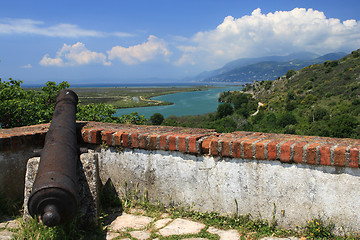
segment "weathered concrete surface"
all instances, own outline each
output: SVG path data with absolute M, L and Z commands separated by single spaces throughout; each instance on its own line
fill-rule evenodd
M 110 179 L 120 195 L 124 195 L 135 189 L 147 194 L 150 200 L 154 202 L 158 200 L 164 203 L 174 202 L 186 205 L 192 205 L 195 210 L 204 211 L 215 211 L 223 213 L 250 214 L 254 217 L 259 217 L 271 220 L 274 212 L 278 224 L 283 227 L 305 226 L 306 221 L 319 216 L 325 219 L 331 219 L 338 226 L 344 226 L 349 230 L 360 230 L 360 215 L 354 209 L 360 209 L 360 202 L 355 196 L 360 196 L 360 170 L 356 168 L 347 168 L 280 163 L 279 161 L 254 161 L 250 160 L 188 155 L 176 152 L 156 150 L 152 151 L 133 149 L 126 149 L 121 152 L 111 148 L 100 152 L 99 159 L 100 176 L 103 183 Z
M 78 162 L 77 171 L 78 181 L 79 203 L 79 220 L 81 224 L 88 225 L 95 224 L 98 218 L 99 202 L 99 178 L 97 158 L 97 155 L 90 151 L 89 153 L 85 153 L 80 155 L 80 162 Z M 28 202 L 32 187 L 34 183 L 40 160 L 40 157 L 35 157 L 30 159 L 29 158 L 25 179 L 24 202 L 24 220 L 31 218 L 31 217 L 28 211 Z
M 10 151 L 4 152 L 0 152 L 0 169 L 1 167 L 0 174 L 0 192 L 3 192 L 8 198 L 15 199 L 20 199 L 23 197 L 24 189 L 25 176 L 27 160 L 33 155 L 33 148 L 24 149 L 19 151 L 14 152 Z

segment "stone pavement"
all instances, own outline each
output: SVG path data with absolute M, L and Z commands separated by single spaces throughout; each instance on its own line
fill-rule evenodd
M 11 230 L 19 227 L 19 225 L 17 221 L 13 219 L 6 219 L 0 222 L 0 240 L 5 240 L 10 239 L 12 238 L 12 234 Z
M 136 239 L 140 240 L 153 239 L 159 240 L 159 236 L 166 237 L 170 237 L 175 235 L 179 235 L 179 239 L 188 240 L 208 240 L 202 236 L 209 234 L 206 236 L 218 235 L 220 240 L 240 240 L 242 235 L 236 230 L 223 230 L 212 227 L 207 227 L 203 224 L 198 222 L 182 218 L 172 219 L 167 214 L 163 214 L 160 218 L 153 218 L 141 215 L 141 210 L 135 210 L 130 213 L 115 213 L 108 216 L 104 220 L 107 227 L 107 232 L 104 239 L 109 240 L 125 240 Z M 12 234 L 11 230 L 19 227 L 17 221 L 12 219 L 8 219 L 0 223 L 0 240 L 12 239 Z M 304 240 L 299 238 L 284 238 L 266 237 L 261 240 Z M 242 239 L 251 239 L 250 236 L 242 236 Z
M 241 238 L 240 232 L 236 230 L 222 230 L 214 227 L 210 227 L 198 222 L 181 218 L 171 219 L 167 214 L 163 214 L 160 218 L 156 219 L 141 215 L 141 210 L 139 211 L 135 210 L 130 214 L 125 213 L 111 216 L 111 220 L 108 224 L 106 240 L 119 239 L 126 240 L 134 239 L 134 238 L 140 240 L 152 239 L 159 240 L 158 236 L 167 237 L 178 235 L 179 239 L 188 240 L 207 240 L 207 238 L 202 237 L 205 233 L 219 236 L 219 240 L 240 240 Z M 266 237 L 261 240 L 304 240 L 305 238 L 300 239 L 295 237 L 287 238 Z M 250 237 L 242 236 L 242 239 L 251 239 Z M 190 235 L 192 237 L 186 237 Z

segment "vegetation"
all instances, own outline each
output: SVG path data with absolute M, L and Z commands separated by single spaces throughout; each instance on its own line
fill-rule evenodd
M 45 123 L 50 122 L 52 117 L 55 105 L 55 97 L 60 90 L 70 87 L 67 82 L 63 82 L 57 85 L 55 82 L 47 82 L 45 87 L 42 87 L 41 90 L 26 90 L 21 87 L 22 80 L 20 81 L 9 79 L 9 81 L 0 81 L 0 126 L 3 128 L 7 128 Z M 120 117 L 114 117 L 113 115 L 117 110 L 111 105 L 100 103 L 98 104 L 78 105 L 77 120 L 122 123 L 145 124 L 147 119 L 143 116 L 140 116 L 136 113 L 134 113 Z
M 274 204 L 273 217 L 271 221 L 253 217 L 249 214 L 245 215 L 234 214 L 230 215 L 222 215 L 216 212 L 200 212 L 192 210 L 191 207 L 185 207 L 180 204 L 175 204 L 170 198 L 168 206 L 159 202 L 155 203 L 149 203 L 146 192 L 142 193 L 138 188 L 139 185 L 129 186 L 125 182 L 124 187 L 125 191 L 122 200 L 118 198 L 114 187 L 111 182 L 107 182 L 100 193 L 100 199 L 102 210 L 97 226 L 82 226 L 76 218 L 72 221 L 63 225 L 54 227 L 49 227 L 42 225 L 39 221 L 32 219 L 26 222 L 19 216 L 18 221 L 21 223 L 19 229 L 14 230 L 13 239 L 56 239 L 104 239 L 107 229 L 106 223 L 108 219 L 112 219 L 112 213 L 119 211 L 135 214 L 140 214 L 148 216 L 158 220 L 164 217 L 177 218 L 187 218 L 207 225 L 200 233 L 165 237 L 161 236 L 151 225 L 147 230 L 151 233 L 151 239 L 171 239 L 196 238 L 218 239 L 217 235 L 211 234 L 206 231 L 210 226 L 225 230 L 230 229 L 237 230 L 240 234 L 242 239 L 259 239 L 267 236 L 278 237 L 304 237 L 308 239 L 360 239 L 358 234 L 344 232 L 343 236 L 338 236 L 334 234 L 335 226 L 331 221 L 318 218 L 314 218 L 308 221 L 305 226 L 297 226 L 293 229 L 284 229 L 277 226 L 277 221 L 275 216 L 276 208 Z M 129 233 L 125 231 L 120 234 L 120 238 L 131 237 Z
M 153 125 L 161 125 L 161 124 L 164 120 L 164 119 L 163 115 L 159 113 L 156 113 L 152 115 L 150 119 L 150 120 Z
M 1 220 L 2 216 L 13 216 L 18 214 L 22 204 L 22 200 L 10 200 L 8 197 L 7 199 L 5 195 L 1 190 L 0 193 L 0 218 Z
M 78 95 L 82 105 L 103 103 L 112 105 L 115 108 L 144 107 L 150 106 L 169 105 L 173 103 L 160 101 L 150 99 L 152 97 L 180 92 L 193 91 L 200 91 L 209 88 L 205 86 L 195 86 L 193 87 L 128 87 L 120 87 L 98 88 L 75 88 L 73 89 Z
M 246 85 L 243 92 L 226 92 L 220 95 L 219 101 L 224 102 L 215 114 L 210 114 L 202 116 L 170 117 L 164 120 L 163 125 L 209 128 L 214 128 L 219 132 L 230 132 L 239 130 L 307 135 L 313 135 L 346 138 L 360 138 L 360 49 L 338 60 L 330 61 L 310 66 L 298 71 L 290 70 L 284 76 L 272 81 L 261 81 Z M 258 105 L 258 101 L 264 105 Z M 230 113 L 233 106 L 234 111 Z

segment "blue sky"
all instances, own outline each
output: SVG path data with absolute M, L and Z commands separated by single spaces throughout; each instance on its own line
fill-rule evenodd
M 232 60 L 245 57 L 256 57 L 272 55 L 284 55 L 301 51 L 308 51 L 320 54 L 339 51 L 350 51 L 360 48 L 360 4 L 358 0 L 327 1 L 321 0 L 254 0 L 250 1 L 230 0 L 170 0 L 138 0 L 70 1 L 66 0 L 58 1 L 40 0 L 26 1 L 12 0 L 0 2 L 0 76 L 4 81 L 10 77 L 21 80 L 26 84 L 41 84 L 47 81 L 68 81 L 72 83 L 127 83 L 135 81 L 153 81 L 157 79 L 172 81 L 196 75 L 203 71 L 217 69 Z

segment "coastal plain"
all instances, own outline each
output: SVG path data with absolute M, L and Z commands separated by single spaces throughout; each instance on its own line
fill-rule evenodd
M 80 104 L 93 104 L 101 103 L 110 104 L 117 108 L 121 108 L 144 107 L 149 106 L 170 105 L 173 103 L 153 100 L 151 98 L 157 96 L 176 93 L 180 92 L 199 91 L 206 90 L 214 86 L 188 86 L 184 87 L 180 86 L 172 86 L 170 87 L 101 87 L 97 88 L 93 87 L 71 88 L 79 95 Z

